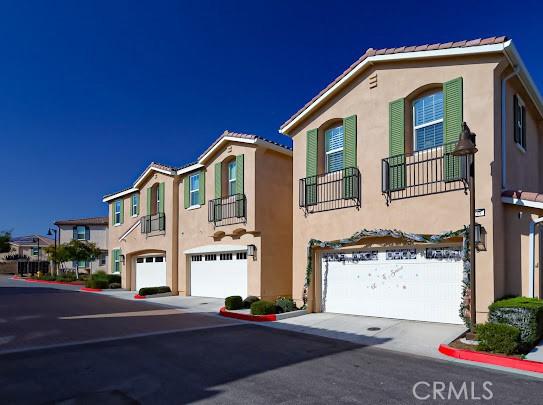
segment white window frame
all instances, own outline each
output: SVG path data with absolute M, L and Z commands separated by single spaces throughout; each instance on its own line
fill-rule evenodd
M 31 255 L 34 256 L 39 256 L 39 250 L 41 250 L 37 247 L 32 247 L 31 250 Z
M 334 154 L 338 152 L 343 152 L 344 148 L 344 143 L 343 141 L 342 147 L 333 149 L 328 151 L 325 151 L 325 167 L 326 173 L 330 173 L 329 168 L 329 155 Z M 340 125 L 328 129 L 326 130 L 324 135 L 325 141 L 325 149 L 326 147 L 326 134 L 330 131 L 332 131 L 338 128 L 342 128 L 343 126 L 344 125 Z M 345 162 L 343 162 L 343 166 L 345 166 Z M 340 169 L 341 171 L 344 167 Z M 343 130 L 344 132 L 344 127 Z
M 519 136 L 520 134 L 520 142 L 515 141 L 516 146 L 518 147 L 521 152 L 526 153 L 526 146 L 524 146 L 527 145 L 526 138 L 524 141 L 525 144 L 526 145 L 522 145 L 522 137 L 523 131 L 522 130 L 523 126 L 526 127 L 526 122 L 522 121 L 522 109 L 526 110 L 526 107 L 525 103 L 519 94 L 516 94 L 518 104 L 519 108 L 519 121 L 515 122 L 515 127 L 518 127 L 520 120 L 520 128 L 518 128 L 520 131 Z M 527 132 L 526 129 L 524 132 Z M 514 118 L 514 113 L 513 116 Z
M 114 256 L 114 269 L 112 269 L 112 273 L 117 274 L 121 272 L 121 255 L 119 251 L 119 249 L 115 249 Z
M 76 229 L 77 240 L 81 241 L 82 240 L 86 240 L 86 228 L 87 227 L 79 225 L 81 226 L 77 226 Z M 81 227 L 83 230 L 82 238 L 80 238 L 80 233 L 79 231 Z
M 237 162 L 234 160 L 228 163 L 228 196 L 232 196 L 236 194 L 237 190 Z M 233 178 L 231 178 L 231 172 L 230 168 L 233 167 L 234 170 L 232 171 L 233 175 Z M 233 183 L 236 187 L 231 186 Z
M 114 221 L 114 226 L 120 225 L 121 219 L 121 200 L 116 200 L 114 203 L 114 217 L 115 223 Z
M 199 205 L 200 179 L 200 175 L 201 174 L 197 173 L 192 175 L 189 178 L 189 208 L 196 207 L 200 206 Z M 192 189 L 192 182 L 193 178 L 197 178 L 198 180 L 198 188 L 194 189 Z M 197 195 L 196 196 L 196 202 L 193 203 L 193 194 Z
M 137 211 L 138 213 L 139 201 L 139 194 L 135 193 L 137 194 L 133 194 L 131 200 L 131 213 L 132 217 L 136 217 L 138 215 Z
M 429 149 L 433 149 L 442 147 L 443 143 L 440 145 L 436 145 L 430 148 L 421 149 L 417 149 L 417 129 L 419 129 L 438 124 L 444 122 L 443 115 L 441 119 L 435 120 L 419 125 L 415 125 L 416 120 L 415 105 L 417 101 L 426 97 L 434 95 L 438 93 L 443 93 L 443 91 L 442 90 L 420 97 L 416 99 L 412 103 L 412 112 L 413 134 L 413 152 L 421 152 Z

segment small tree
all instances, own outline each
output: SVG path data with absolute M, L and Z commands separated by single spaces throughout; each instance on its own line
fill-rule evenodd
M 94 261 L 101 254 L 101 250 L 98 248 L 94 242 L 82 241 L 76 240 L 72 240 L 63 246 L 66 251 L 66 257 L 70 260 L 79 263 L 79 261 Z M 77 263 L 76 268 L 76 278 L 79 278 L 79 267 Z
M 11 239 L 11 233 L 8 231 L 0 231 L 0 253 L 8 253 L 11 251 L 11 247 L 10 243 Z
M 62 244 L 56 247 L 53 245 L 49 245 L 44 249 L 47 254 L 49 258 L 54 264 L 59 266 L 64 271 L 64 264 L 70 260 L 69 253 L 66 247 L 66 244 Z

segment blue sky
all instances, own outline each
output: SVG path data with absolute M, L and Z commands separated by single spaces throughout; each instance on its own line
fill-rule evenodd
M 100 197 L 130 185 L 151 160 L 177 166 L 193 160 L 225 129 L 258 134 L 285 143 L 290 140 L 277 133 L 279 125 L 369 48 L 376 48 L 450 41 L 506 34 L 513 39 L 539 88 L 543 88 L 543 76 L 540 34 L 543 6 L 535 2 L 438 2 L 434 8 L 411 2 L 311 1 L 201 1 L 127 1 L 3 1 L 0 5 L 0 148 L 1 190 L 0 229 L 12 230 L 14 234 L 45 233 L 56 219 L 106 215 L 107 209 Z

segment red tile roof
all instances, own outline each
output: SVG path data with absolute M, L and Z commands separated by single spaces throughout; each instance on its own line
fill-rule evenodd
M 58 226 L 59 225 L 108 225 L 108 219 L 107 215 L 102 217 L 96 217 L 84 218 L 74 219 L 60 220 L 55 222 L 54 224 Z
M 308 107 L 360 64 L 369 57 L 377 55 L 404 53 L 413 52 L 439 50 L 443 49 L 460 48 L 479 46 L 503 43 L 509 39 L 505 36 L 492 37 L 482 39 L 480 38 L 470 40 L 465 40 L 454 42 L 427 44 L 415 46 L 403 46 L 395 48 L 384 48 L 376 50 L 372 48 L 367 49 L 365 53 L 327 86 L 301 108 L 285 122 L 281 125 L 280 129 L 282 129 L 286 126 L 302 113 Z

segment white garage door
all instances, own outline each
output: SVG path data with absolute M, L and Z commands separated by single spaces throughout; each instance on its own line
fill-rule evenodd
M 223 298 L 233 295 L 238 295 L 244 298 L 247 296 L 247 256 L 246 252 L 226 252 L 222 253 L 216 253 L 196 254 L 190 256 L 191 272 L 191 296 L 197 296 Z
M 337 252 L 323 254 L 322 259 L 321 273 L 322 277 L 322 310 L 328 312 L 413 320 L 460 324 L 459 309 L 461 300 L 463 268 L 460 247 L 416 248 L 378 250 L 362 250 L 343 254 Z
M 136 291 L 139 291 L 140 288 L 166 286 L 166 262 L 164 256 L 148 256 L 146 257 L 140 257 L 136 258 Z

